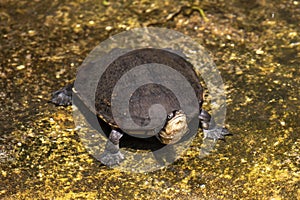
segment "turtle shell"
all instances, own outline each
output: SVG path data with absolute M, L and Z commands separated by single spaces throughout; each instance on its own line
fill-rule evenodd
M 95 96 L 95 110 L 98 116 L 113 127 L 119 128 L 114 119 L 111 106 L 112 106 L 111 102 L 114 97 L 113 92 L 118 80 L 125 74 L 136 67 L 142 65 L 153 63 L 164 65 L 170 67 L 180 73 L 187 80 L 194 91 L 199 102 L 202 101 L 203 95 L 203 90 L 198 77 L 195 72 L 192 64 L 187 61 L 184 57 L 170 50 L 166 49 L 145 48 L 143 49 L 138 49 L 130 51 L 122 55 L 112 62 L 111 62 L 102 75 L 98 83 Z M 167 113 L 181 109 L 181 105 L 176 96 L 170 89 L 162 85 L 153 83 L 148 83 L 142 85 L 135 90 L 131 96 L 129 102 L 129 109 L 131 117 L 136 124 L 141 126 L 145 126 L 150 123 L 149 108 L 156 103 L 162 105 Z M 174 80 L 166 73 L 164 79 L 172 81 L 176 86 L 180 87 L 181 83 Z M 188 95 L 185 99 L 185 103 L 190 104 L 191 99 Z M 128 87 L 134 84 L 134 80 L 126 82 Z M 142 74 L 135 74 L 135 76 L 142 76 Z

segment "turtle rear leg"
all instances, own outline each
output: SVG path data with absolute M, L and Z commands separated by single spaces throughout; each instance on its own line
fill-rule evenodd
M 50 101 L 54 104 L 60 106 L 68 106 L 72 104 L 72 93 L 73 83 L 63 87 L 63 88 L 52 93 L 52 96 Z
M 106 144 L 105 149 L 102 155 L 100 155 L 100 159 L 101 163 L 107 166 L 111 166 L 116 165 L 122 162 L 123 159 L 124 161 L 124 155 L 120 152 L 119 143 L 120 139 L 123 135 L 123 134 L 115 130 L 112 130 L 109 136 L 109 139 Z

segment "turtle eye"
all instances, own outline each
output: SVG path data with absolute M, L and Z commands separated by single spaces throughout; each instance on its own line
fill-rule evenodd
M 167 115 L 167 119 L 169 120 L 173 118 L 174 117 L 174 113 L 172 111 L 171 113 Z
M 179 112 L 175 110 L 175 111 L 172 112 L 167 115 L 167 119 L 169 120 L 173 118 L 176 114 L 179 114 L 176 112 Z

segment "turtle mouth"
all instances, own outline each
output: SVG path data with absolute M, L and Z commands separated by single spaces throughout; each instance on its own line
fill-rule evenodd
M 159 136 L 160 141 L 164 144 L 173 144 L 177 142 L 182 138 L 178 136 L 177 137 L 175 136 L 169 136 L 161 134 L 160 133 L 160 138 Z
M 162 129 L 158 135 L 158 139 L 164 144 L 173 144 L 179 141 L 188 131 L 189 130 L 187 124 L 186 115 L 182 112 L 184 111 L 178 111 L 174 117 L 166 123 L 165 127 Z

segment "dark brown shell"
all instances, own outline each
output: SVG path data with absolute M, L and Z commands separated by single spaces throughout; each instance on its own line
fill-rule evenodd
M 182 57 L 175 53 L 166 49 L 144 48 L 146 49 L 139 49 L 127 52 L 111 63 L 109 65 L 99 80 L 95 96 L 95 104 L 96 112 L 100 118 L 107 122 L 114 127 L 118 127 L 113 118 L 111 107 L 111 101 L 113 90 L 118 80 L 127 72 L 137 66 L 149 63 L 156 63 L 168 66 L 181 73 L 192 86 L 199 101 L 202 101 L 203 95 L 203 90 L 200 84 L 199 79 L 194 70 L 192 64 Z M 143 126 L 149 124 L 149 115 L 148 111 L 152 104 L 161 104 L 165 109 L 167 113 L 180 109 L 180 105 L 176 97 L 171 90 L 165 87 L 162 87 L 156 84 L 145 84 L 136 90 L 131 97 L 130 100 L 129 108 L 131 116 L 135 123 Z M 190 100 L 189 97 L 186 97 L 187 104 Z M 172 77 L 165 76 L 166 79 L 172 79 Z

